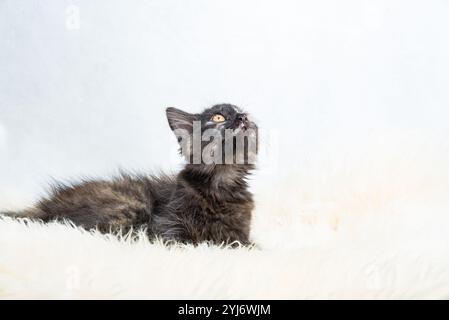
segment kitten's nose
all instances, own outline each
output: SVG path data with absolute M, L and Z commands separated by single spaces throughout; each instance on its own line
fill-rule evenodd
M 246 114 L 238 114 L 237 118 L 240 122 L 244 124 L 248 122 L 248 119 Z
M 238 113 L 237 118 L 238 125 L 242 126 L 243 129 L 246 130 L 248 126 L 249 121 L 247 115 L 245 114 L 239 114 Z

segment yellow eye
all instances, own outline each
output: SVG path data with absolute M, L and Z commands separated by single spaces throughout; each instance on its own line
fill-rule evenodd
M 211 119 L 212 121 L 217 122 L 224 122 L 225 120 L 224 116 L 220 114 L 215 114 Z

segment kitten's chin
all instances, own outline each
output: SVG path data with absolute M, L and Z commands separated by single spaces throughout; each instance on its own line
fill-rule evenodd
M 241 134 L 249 135 L 249 136 L 254 138 L 257 134 L 257 126 L 253 123 L 249 123 L 251 124 L 241 124 L 235 128 L 234 128 L 232 132 L 234 137 L 235 137 Z
M 212 174 L 217 172 L 230 171 L 236 170 L 239 171 L 243 170 L 248 171 L 253 170 L 256 168 L 255 164 L 244 163 L 242 164 L 217 164 L 213 163 L 211 164 L 187 164 L 186 167 L 193 171 L 195 171 L 202 174 Z
M 232 131 L 234 137 L 236 137 L 240 134 L 245 132 L 246 130 L 247 129 L 241 126 L 240 126 L 238 127 Z

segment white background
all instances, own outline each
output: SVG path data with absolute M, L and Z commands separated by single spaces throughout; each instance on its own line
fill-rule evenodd
M 290 176 L 317 158 L 344 159 L 377 145 L 382 159 L 391 150 L 407 155 L 405 145 L 412 145 L 414 154 L 426 152 L 426 143 L 432 141 L 434 157 L 440 159 L 447 153 L 447 139 L 449 132 L 449 1 L 234 1 L 186 0 L 130 1 L 28 1 L 0 0 L 0 192 L 2 197 L 31 199 L 41 195 L 50 178 L 67 179 L 88 176 L 108 176 L 120 168 L 142 171 L 177 170 L 176 144 L 166 122 L 164 108 L 172 106 L 195 112 L 216 103 L 227 102 L 239 105 L 255 116 L 265 133 L 260 170 L 253 180 L 254 185 L 272 185 L 285 176 Z M 424 140 L 414 145 L 417 138 Z

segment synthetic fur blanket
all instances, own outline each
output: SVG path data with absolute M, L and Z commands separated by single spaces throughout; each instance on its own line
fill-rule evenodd
M 21 298 L 44 299 L 154 299 L 273 299 L 320 298 L 449 298 L 449 256 L 440 247 L 425 254 L 411 246 L 398 251 L 394 248 L 369 246 L 358 243 L 345 247 L 331 247 L 307 248 L 291 250 L 255 249 L 230 249 L 206 246 L 167 248 L 160 244 L 149 244 L 144 237 L 134 242 L 109 236 L 104 236 L 57 224 L 46 225 L 17 223 L 7 219 L 0 223 L 0 295 L 2 299 Z

